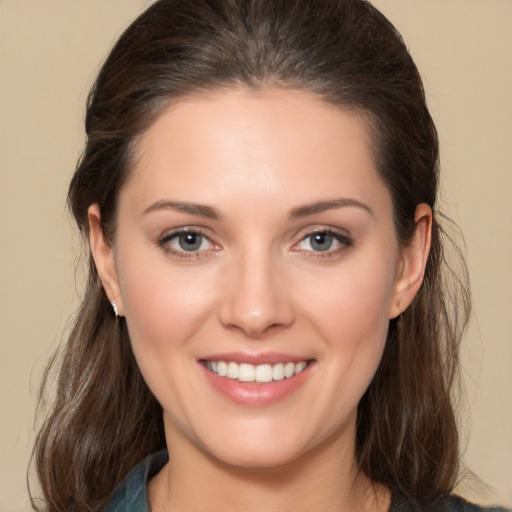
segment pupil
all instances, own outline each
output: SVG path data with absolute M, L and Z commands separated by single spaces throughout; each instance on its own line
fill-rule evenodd
M 326 251 L 331 247 L 332 243 L 332 236 L 325 234 L 320 233 L 313 235 L 311 243 L 312 248 L 317 251 Z
M 179 238 L 179 244 L 182 249 L 186 251 L 193 251 L 199 249 L 201 242 L 201 236 L 193 233 L 182 234 Z

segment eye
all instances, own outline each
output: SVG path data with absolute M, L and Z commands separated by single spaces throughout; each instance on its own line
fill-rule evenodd
M 197 251 L 204 247 L 206 241 L 204 237 L 200 234 L 191 232 L 187 232 L 178 235 L 174 237 L 171 241 L 171 245 L 175 247 L 183 250 L 189 252 Z
M 159 241 L 159 245 L 166 251 L 181 257 L 189 257 L 196 255 L 202 251 L 206 251 L 215 247 L 208 237 L 198 231 L 187 229 L 166 235 Z
M 309 235 L 307 239 L 312 250 L 317 251 L 325 251 L 329 250 L 332 246 L 334 241 L 334 237 L 326 233 L 314 233 L 316 234 Z
M 336 232 L 329 230 L 320 230 L 308 234 L 302 239 L 296 247 L 300 250 L 315 252 L 326 252 L 330 253 L 338 251 L 350 245 L 351 243 L 348 237 Z

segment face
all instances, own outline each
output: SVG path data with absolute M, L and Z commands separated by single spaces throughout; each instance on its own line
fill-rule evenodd
M 284 464 L 321 448 L 327 441 L 353 452 L 357 404 L 367 388 L 381 359 L 390 319 L 407 306 L 417 289 L 410 283 L 422 273 L 421 251 L 401 249 L 394 228 L 390 194 L 375 169 L 365 124 L 357 115 L 341 111 L 307 93 L 273 90 L 257 93 L 236 89 L 204 95 L 190 96 L 168 108 L 138 142 L 132 178 L 119 194 L 118 226 L 112 249 L 101 240 L 94 206 L 90 211 L 93 252 L 109 298 L 115 298 L 127 322 L 134 353 L 147 384 L 163 407 L 168 444 L 179 450 L 181 446 L 237 466 L 263 466 Z M 416 246 L 425 247 L 424 236 Z

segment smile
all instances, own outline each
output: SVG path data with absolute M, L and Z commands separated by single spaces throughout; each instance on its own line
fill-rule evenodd
M 230 361 L 205 361 L 206 368 L 220 377 L 224 377 L 241 382 L 247 382 L 268 383 L 274 381 L 280 381 L 287 378 L 290 378 L 302 372 L 308 365 L 308 361 L 267 364 L 254 365 L 246 363 L 238 363 Z

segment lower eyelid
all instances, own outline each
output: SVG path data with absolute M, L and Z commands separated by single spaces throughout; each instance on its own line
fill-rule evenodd
M 186 228 L 182 229 L 178 229 L 174 231 L 169 232 L 159 237 L 159 241 L 164 242 L 171 240 L 180 236 L 180 235 L 191 234 L 202 236 L 204 238 L 210 240 L 209 236 L 204 233 L 198 229 L 191 229 Z

